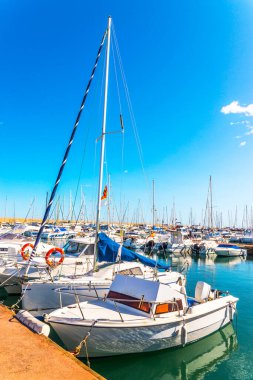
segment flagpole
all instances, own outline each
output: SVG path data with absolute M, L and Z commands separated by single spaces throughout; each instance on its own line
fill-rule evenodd
M 97 250 L 98 237 L 99 229 L 100 216 L 101 206 L 101 201 L 102 185 L 103 177 L 104 155 L 105 145 L 106 123 L 107 110 L 108 88 L 109 71 L 110 49 L 111 25 L 111 17 L 108 18 L 107 36 L 107 40 L 106 63 L 105 81 L 104 94 L 104 99 L 103 116 L 102 127 L 101 144 L 100 167 L 99 175 L 98 192 L 97 204 L 96 223 L 96 230 L 94 248 L 94 254 L 93 269 L 96 270 Z

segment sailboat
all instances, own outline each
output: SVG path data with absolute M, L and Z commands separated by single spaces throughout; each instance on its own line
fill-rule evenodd
M 144 278 L 155 281 L 159 281 L 168 285 L 178 282 L 185 283 L 185 278 L 183 274 L 178 272 L 172 272 L 169 265 L 160 266 L 157 262 L 140 255 L 132 253 L 126 254 L 122 246 L 112 241 L 108 243 L 115 246 L 111 249 L 113 260 L 104 258 L 103 263 L 97 264 L 99 246 L 108 238 L 99 233 L 100 229 L 100 216 L 102 193 L 102 186 L 104 159 L 106 128 L 107 102 L 109 68 L 110 46 L 111 18 L 109 18 L 108 25 L 100 46 L 98 57 L 100 56 L 101 47 L 104 43 L 105 37 L 107 35 L 106 65 L 105 74 L 104 101 L 104 108 L 102 124 L 100 164 L 97 202 L 96 225 L 96 232 L 92 239 L 91 243 L 94 250 L 93 254 L 90 258 L 92 262 L 89 270 L 70 273 L 61 272 L 62 262 L 56 273 L 50 269 L 47 277 L 29 278 L 28 273 L 30 268 L 29 263 L 26 269 L 27 277 L 23 278 L 22 291 L 22 307 L 38 315 L 42 315 L 49 309 L 50 311 L 62 306 L 68 305 L 76 301 L 75 297 L 78 292 L 82 301 L 93 298 L 102 297 L 106 296 L 113 280 L 117 273 Z M 63 166 L 61 166 L 60 170 L 42 222 L 42 230 L 48 214 L 48 209 L 52 203 L 61 175 Z M 66 291 L 62 294 L 56 291 L 64 287 Z M 76 267 L 78 270 L 78 264 L 81 258 L 80 255 L 76 261 Z M 65 165 L 67 159 L 65 154 L 62 165 Z M 29 261 L 30 263 L 34 255 L 34 248 Z M 40 230 L 35 245 L 42 234 Z M 67 149 L 72 145 L 73 138 L 72 137 Z M 166 272 L 158 272 L 159 267 Z M 97 58 L 94 68 L 97 66 L 98 59 Z M 130 263 L 128 262 L 138 260 L 138 262 Z M 91 78 L 95 75 L 93 70 Z M 82 238 L 76 238 L 72 240 L 81 239 Z
M 200 339 L 218 330 L 232 321 L 236 308 L 238 298 L 218 290 L 212 290 L 210 285 L 204 282 L 198 281 L 196 285 L 194 297 L 189 297 L 184 286 L 178 283 L 168 284 L 162 283 L 158 280 L 153 281 L 133 276 L 128 276 L 123 273 L 117 273 L 105 297 L 97 296 L 96 300 L 81 302 L 76 291 L 77 303 L 54 311 L 45 317 L 46 322 L 50 323 L 66 347 L 80 356 L 100 357 L 161 350 L 166 348 L 181 346 Z M 107 95 L 111 19 L 109 16 L 107 31 L 107 49 L 105 95 Z M 102 167 L 100 166 L 97 218 L 99 220 L 101 190 Z M 105 256 L 109 255 L 115 261 L 115 255 L 113 250 L 105 248 L 102 252 Z M 105 120 L 106 110 L 104 112 L 102 137 L 105 135 Z M 94 264 L 95 268 L 97 256 L 97 245 L 95 245 Z M 104 140 L 102 140 L 101 155 L 103 158 Z M 98 236 L 98 223 L 97 225 L 97 240 Z

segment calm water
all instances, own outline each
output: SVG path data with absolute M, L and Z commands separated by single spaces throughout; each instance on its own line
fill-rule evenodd
M 163 380 L 178 379 L 182 380 L 191 379 L 197 380 L 202 379 L 210 380 L 225 379 L 249 380 L 253 378 L 253 314 L 251 310 L 253 306 L 253 261 L 243 261 L 239 258 L 229 259 L 190 259 L 188 272 L 187 292 L 194 292 L 196 281 L 201 280 L 210 283 L 213 287 L 224 290 L 228 290 L 234 295 L 239 297 L 237 323 L 228 326 L 224 329 L 202 340 L 179 349 L 171 349 L 155 353 L 139 354 L 114 358 L 91 359 L 91 367 L 109 379 L 114 380 L 150 380 L 159 379 Z
M 159 379 L 163 380 L 178 379 L 183 380 L 192 379 L 196 380 L 203 379 L 211 380 L 226 379 L 248 380 L 253 379 L 253 315 L 252 311 L 253 301 L 253 260 L 242 261 L 238 258 L 230 259 L 189 259 L 188 279 L 187 288 L 188 293 L 193 293 L 196 281 L 201 280 L 210 283 L 213 287 L 224 290 L 228 290 L 234 295 L 239 297 L 238 308 L 238 317 L 233 324 L 226 327 L 222 330 L 202 340 L 179 349 L 171 349 L 159 352 L 144 354 L 138 354 L 111 358 L 91 359 L 91 368 L 111 380 L 140 380 Z M 10 305 L 14 303 L 15 297 L 6 298 L 2 289 L 0 295 L 4 301 Z M 173 264 L 177 264 L 177 260 L 173 260 Z

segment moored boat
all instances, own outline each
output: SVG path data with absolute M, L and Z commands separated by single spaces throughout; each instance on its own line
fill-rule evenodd
M 223 244 L 219 244 L 215 249 L 215 254 L 216 252 L 217 256 L 224 257 L 232 257 L 241 256 L 246 257 L 247 255 L 247 250 L 241 248 L 236 245 L 227 244 L 221 243 Z
M 184 288 L 177 285 L 172 287 L 156 282 L 121 275 L 117 275 L 110 288 L 108 295 L 105 299 L 98 299 L 94 301 L 74 304 L 57 310 L 46 316 L 46 320 L 55 330 L 69 351 L 73 351 L 78 347 L 78 356 L 100 357 L 154 351 L 172 347 L 182 346 L 202 338 L 218 330 L 232 321 L 236 308 L 237 298 L 227 294 L 222 296 L 220 291 L 212 291 L 210 285 L 202 282 L 197 283 L 194 298 L 188 298 Z

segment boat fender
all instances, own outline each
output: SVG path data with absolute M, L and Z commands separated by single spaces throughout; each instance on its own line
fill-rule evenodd
M 232 321 L 233 319 L 233 304 L 230 303 L 229 306 L 229 320 Z
M 185 325 L 183 325 L 181 329 L 181 342 L 183 346 L 187 344 L 187 329 Z
M 29 313 L 29 312 L 24 310 L 20 310 L 15 316 L 16 320 L 17 319 L 24 325 L 30 329 L 34 332 L 40 335 L 42 335 L 49 336 L 50 330 L 50 326 L 41 321 L 40 321 Z

